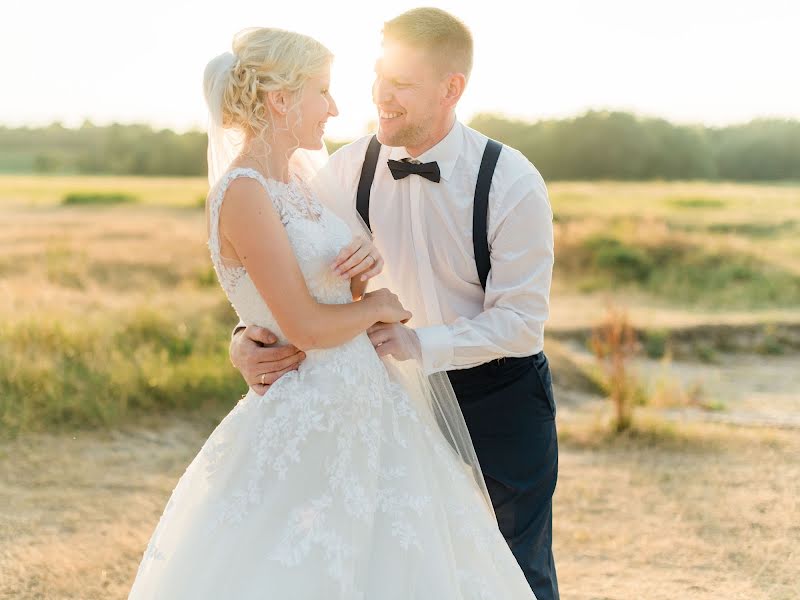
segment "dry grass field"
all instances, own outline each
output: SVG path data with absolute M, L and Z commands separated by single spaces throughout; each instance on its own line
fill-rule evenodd
M 687 183 L 558 182 L 549 187 L 555 215 L 556 261 L 547 349 L 554 365 L 561 441 L 560 474 L 555 507 L 555 548 L 563 600 L 738 599 L 791 600 L 800 596 L 800 186 Z M 147 540 L 178 477 L 219 418 L 235 403 L 245 388 L 227 358 L 228 335 L 236 317 L 213 276 L 204 239 L 203 180 L 90 177 L 45 178 L 4 176 L 0 178 L 0 599 L 124 599 Z M 642 352 L 631 364 L 643 388 L 632 431 L 611 435 L 609 412 L 585 337 L 609 305 L 627 310 L 642 339 Z M 100 197 L 86 205 L 64 203 L 68 194 Z M 103 203 L 114 194 L 126 194 L 127 203 Z
M 602 417 L 567 411 L 559 420 L 561 440 L 560 475 L 555 501 L 554 548 L 564 600 L 669 600 L 680 597 L 695 600 L 794 600 L 800 597 L 800 500 L 798 496 L 800 435 L 794 431 L 701 424 L 672 427 L 657 421 L 644 423 L 636 433 L 609 439 L 602 432 Z M 173 417 L 108 431 L 76 432 L 72 435 L 33 434 L 0 444 L 0 599 L 101 600 L 125 598 L 148 539 L 177 480 L 210 431 L 210 420 Z

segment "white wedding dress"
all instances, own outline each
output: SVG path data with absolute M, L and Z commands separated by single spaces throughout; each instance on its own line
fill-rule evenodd
M 220 423 L 181 477 L 145 551 L 129 598 L 153 600 L 335 600 L 514 600 L 534 597 L 471 473 L 445 439 L 426 403 L 398 383 L 363 333 L 338 348 L 310 351 L 298 370 L 284 375 L 261 397 L 251 390 Z M 223 264 L 219 251 L 218 218 L 225 189 L 235 177 L 252 177 L 264 185 L 282 220 L 311 293 L 320 303 L 351 303 L 350 283 L 335 276 L 329 265 L 352 235 L 345 223 L 313 197 L 299 180 L 288 184 L 266 179 L 251 169 L 233 169 L 222 178 L 210 195 L 211 233 L 209 243 L 212 260 L 224 290 L 242 321 L 267 327 L 284 340 L 283 334 L 244 268 Z

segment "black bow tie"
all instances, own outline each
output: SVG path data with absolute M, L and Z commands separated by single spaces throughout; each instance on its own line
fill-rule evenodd
M 440 181 L 440 170 L 437 162 L 422 163 L 416 162 L 409 162 L 410 158 L 399 161 L 389 159 L 388 165 L 394 179 L 397 180 L 404 178 L 411 174 L 416 174 L 436 183 Z

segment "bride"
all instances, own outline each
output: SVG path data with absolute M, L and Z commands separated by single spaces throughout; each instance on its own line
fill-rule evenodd
M 366 280 L 380 272 L 382 260 L 370 240 L 359 232 L 352 215 L 338 215 L 332 208 L 336 193 L 314 165 L 327 119 L 339 113 L 328 89 L 332 54 L 308 36 L 276 29 L 249 29 L 235 36 L 232 52 L 215 57 L 206 67 L 204 89 L 210 111 L 208 220 L 210 256 L 223 289 L 243 322 L 270 328 L 282 342 L 293 344 L 308 355 L 298 369 L 283 376 L 261 397 L 251 390 L 216 428 L 178 482 L 145 551 L 129 597 L 135 599 L 312 599 L 383 600 L 530 599 L 534 596 L 497 526 L 466 428 L 446 377 L 428 381 L 414 363 L 378 358 L 365 332 L 374 323 L 406 322 L 412 315 L 386 289 L 364 294 Z

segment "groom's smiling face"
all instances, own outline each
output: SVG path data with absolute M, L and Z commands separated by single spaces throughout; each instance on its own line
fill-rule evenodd
M 390 146 L 404 146 L 414 156 L 423 152 L 441 138 L 441 131 L 446 127 L 454 104 L 447 101 L 448 95 L 447 73 L 442 73 L 437 61 L 424 50 L 394 41 L 385 40 L 382 55 L 375 64 L 376 77 L 373 86 L 373 101 L 378 109 L 379 123 L 378 139 L 383 144 Z

